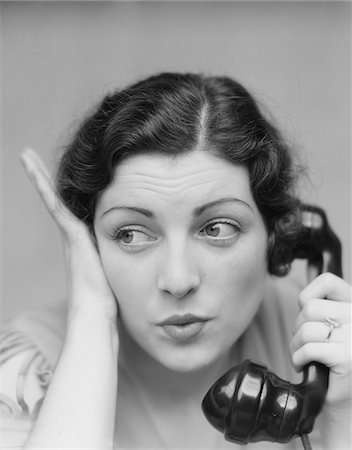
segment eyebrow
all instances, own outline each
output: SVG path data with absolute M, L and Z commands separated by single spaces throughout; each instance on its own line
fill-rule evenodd
M 213 207 L 226 203 L 239 203 L 247 207 L 253 212 L 253 209 L 248 203 L 240 199 L 231 197 L 227 197 L 212 201 L 198 207 L 193 210 L 193 214 L 197 217 L 201 215 L 207 210 Z M 131 206 L 126 206 L 123 205 L 119 206 L 115 206 L 110 208 L 102 214 L 100 218 L 101 218 L 107 214 L 112 211 L 119 210 L 125 210 L 139 213 L 149 218 L 153 218 L 154 214 L 152 211 L 142 208 Z
M 148 210 L 142 208 L 130 206 L 115 206 L 110 208 L 103 213 L 100 218 L 101 218 L 107 214 L 112 211 L 119 210 L 125 210 L 139 213 L 149 218 L 153 218 L 154 217 L 154 213 Z
M 246 202 L 240 199 L 231 197 L 226 197 L 209 202 L 201 206 L 194 209 L 193 212 L 195 216 L 199 216 L 205 212 L 208 209 L 221 204 L 228 203 L 239 203 L 247 207 L 253 212 L 253 208 Z

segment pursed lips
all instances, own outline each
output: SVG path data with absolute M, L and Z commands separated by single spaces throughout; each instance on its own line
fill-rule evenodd
M 174 341 L 185 343 L 193 341 L 201 332 L 211 318 L 207 317 L 197 316 L 189 313 L 182 315 L 173 315 L 158 324 L 166 335 Z
M 189 314 L 179 315 L 173 315 L 158 324 L 159 325 L 164 326 L 171 325 L 180 326 L 190 324 L 197 322 L 205 322 L 211 319 L 207 317 L 198 316 L 188 313 Z

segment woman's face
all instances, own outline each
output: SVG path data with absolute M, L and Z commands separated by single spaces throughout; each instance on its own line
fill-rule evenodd
M 195 151 L 175 158 L 159 154 L 140 155 L 127 159 L 116 168 L 114 180 L 99 198 L 95 213 L 95 231 L 104 271 L 118 301 L 121 320 L 132 338 L 150 355 L 165 366 L 173 370 L 183 372 L 198 370 L 214 362 L 228 351 L 252 320 L 262 298 L 267 270 L 267 231 L 251 193 L 248 170 L 243 166 L 234 165 L 206 151 Z

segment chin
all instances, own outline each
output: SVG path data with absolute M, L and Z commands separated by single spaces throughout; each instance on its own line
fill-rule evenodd
M 161 365 L 174 372 L 181 373 L 195 373 L 199 371 L 204 370 L 208 367 L 216 363 L 219 359 L 220 355 L 203 355 L 200 350 L 189 351 L 185 350 L 181 350 L 175 354 L 174 352 L 170 352 L 165 358 L 165 355 L 160 355 L 156 358 Z
M 167 364 L 163 364 L 166 368 L 174 372 L 185 374 L 188 373 L 195 373 L 199 371 L 204 369 L 204 366 L 200 364 L 190 364 L 186 362 L 184 364 L 182 363 L 176 364 L 178 363 L 172 362 L 174 363 Z

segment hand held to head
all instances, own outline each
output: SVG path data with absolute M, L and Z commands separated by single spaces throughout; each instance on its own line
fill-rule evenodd
M 74 315 L 88 313 L 99 317 L 102 315 L 115 323 L 117 315 L 117 305 L 116 300 L 106 279 L 101 263 L 100 258 L 91 234 L 86 225 L 71 213 L 56 193 L 51 176 L 38 155 L 32 149 L 26 149 L 22 155 L 22 162 L 35 187 L 39 193 L 48 211 L 56 223 L 63 237 L 67 269 L 69 308 L 69 318 Z
M 51 178 L 42 162 L 35 152 L 28 150 L 23 154 L 22 160 L 26 169 L 42 198 L 48 210 L 58 225 L 64 240 L 67 261 L 69 302 L 67 330 L 61 354 L 37 419 L 24 449 L 42 448 L 113 448 L 117 386 L 118 337 L 116 324 L 117 310 L 116 301 L 104 274 L 99 255 L 87 227 L 67 209 L 56 194 Z

